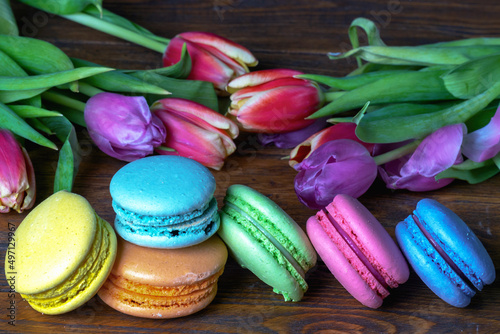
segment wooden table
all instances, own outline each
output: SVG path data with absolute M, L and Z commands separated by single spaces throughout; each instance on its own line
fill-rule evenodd
M 433 294 L 413 272 L 408 282 L 392 292 L 381 308 L 374 310 L 363 306 L 350 296 L 333 277 L 321 261 L 308 275 L 309 290 L 302 301 L 295 303 L 286 302 L 250 272 L 241 268 L 231 258 L 220 281 L 218 294 L 210 306 L 201 312 L 184 318 L 169 320 L 153 320 L 131 317 L 113 310 L 96 297 L 77 310 L 60 316 L 48 316 L 37 313 L 17 294 L 12 298 L 1 270 L 0 329 L 8 332 L 41 333 L 84 332 L 88 333 L 117 332 L 171 332 L 194 333 L 222 332 L 253 333 L 320 333 L 362 332 L 399 333 L 438 332 L 491 333 L 500 331 L 500 278 L 477 295 L 468 307 L 460 309 L 449 306 Z M 481 36 L 500 36 L 500 4 L 492 0 L 470 1 L 399 1 L 395 0 L 335 1 L 245 1 L 241 0 L 169 1 L 105 1 L 105 7 L 146 27 L 157 34 L 170 38 L 180 32 L 193 30 L 210 31 L 227 37 L 248 47 L 261 60 L 258 69 L 290 68 L 318 74 L 345 75 L 355 66 L 353 62 L 328 60 L 325 54 L 329 51 L 344 51 L 348 49 L 347 27 L 354 18 L 363 16 L 378 22 L 383 40 L 390 45 L 412 45 Z M 436 199 L 448 206 L 466 221 L 487 248 L 496 266 L 500 269 L 500 175 L 481 184 L 472 185 L 457 181 L 443 189 L 425 193 L 389 190 L 379 181 L 360 199 L 394 237 L 394 226 L 409 214 L 421 198 L 428 197 Z M 70 55 L 117 68 L 153 68 L 161 65 L 160 54 L 14 2 L 15 14 L 23 34 L 53 42 Z M 313 211 L 300 204 L 294 192 L 293 181 L 296 173 L 283 158 L 289 154 L 288 150 L 260 146 L 253 135 L 244 134 L 237 140 L 238 151 L 230 157 L 222 170 L 213 173 L 217 181 L 216 197 L 220 205 L 226 189 L 230 184 L 241 183 L 253 187 L 273 199 L 303 227 Z M 108 188 L 111 176 L 126 163 L 106 156 L 93 145 L 84 129 L 78 129 L 84 156 L 73 191 L 87 198 L 100 216 L 110 221 L 114 219 Z M 41 147 L 29 146 L 29 152 L 36 170 L 38 203 L 51 194 L 57 153 Z M 0 216 L 0 244 L 3 258 L 7 244 L 8 224 L 18 225 L 26 214 L 9 213 Z M 8 326 L 10 302 L 15 302 L 15 327 Z

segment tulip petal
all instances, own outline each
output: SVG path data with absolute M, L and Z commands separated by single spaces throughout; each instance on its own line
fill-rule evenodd
M 500 108 L 499 108 L 486 126 L 466 135 L 462 147 L 462 153 L 471 160 L 477 162 L 481 162 L 492 158 L 500 152 Z
M 247 99 L 260 92 L 266 91 L 274 88 L 288 86 L 305 86 L 316 87 L 309 81 L 301 79 L 290 78 L 281 78 L 264 83 L 259 85 L 247 87 L 241 89 L 231 94 L 230 98 L 232 102 L 237 102 L 243 99 Z
M 283 78 L 289 78 L 295 75 L 299 75 L 304 73 L 299 71 L 287 69 L 272 69 L 268 70 L 262 70 L 248 73 L 237 78 L 228 83 L 227 89 L 231 94 L 237 90 L 247 87 L 255 86 L 278 79 Z
M 353 197 L 358 197 L 364 193 L 370 187 L 377 175 L 377 167 L 374 160 L 364 146 L 352 140 L 346 139 L 338 139 L 326 143 L 316 150 L 306 159 L 294 167 L 299 171 L 294 181 L 296 194 L 301 202 L 312 209 L 320 209 L 330 203 L 336 195 L 342 193 L 351 195 Z

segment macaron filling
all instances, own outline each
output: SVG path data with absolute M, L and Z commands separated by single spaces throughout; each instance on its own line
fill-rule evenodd
M 340 225 L 334 217 L 327 211 L 323 210 L 324 215 L 328 218 L 329 221 L 342 238 L 352 251 L 358 258 L 383 288 L 387 290 L 389 289 L 389 285 L 388 285 L 383 277 L 376 269 L 371 263 L 352 239 Z
M 412 215 L 413 220 L 420 230 L 425 237 L 439 254 L 444 260 L 451 268 L 460 278 L 464 282 L 467 287 L 473 291 L 479 291 L 476 285 L 472 283 L 470 279 L 464 273 L 455 263 L 448 255 L 422 224 L 420 220 L 416 215 Z
M 257 228 L 264 236 L 268 238 L 271 243 L 281 252 L 286 259 L 295 269 L 302 277 L 305 277 L 305 272 L 304 270 L 295 259 L 291 253 L 270 233 L 255 219 L 235 205 L 231 203 L 226 201 L 225 205 L 234 210 Z

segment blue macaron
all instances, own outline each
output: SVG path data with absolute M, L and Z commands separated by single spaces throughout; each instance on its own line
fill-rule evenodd
M 396 226 L 396 236 L 399 244 L 408 261 L 416 273 L 433 292 L 446 302 L 457 307 L 464 307 L 468 305 L 476 292 L 481 290 L 485 284 L 491 284 L 495 279 L 495 269 L 491 258 L 480 241 L 470 228 L 452 211 L 435 200 L 423 199 L 417 203 L 416 211 Z
M 156 248 L 178 248 L 190 246 L 203 242 L 216 233 L 220 225 L 217 203 L 214 194 L 216 186 L 215 179 L 208 169 L 194 160 L 177 156 L 166 156 L 158 155 L 137 160 L 126 165 L 118 171 L 113 177 L 110 184 L 110 192 L 113 200 L 112 205 L 116 215 L 114 226 L 116 231 L 123 239 L 140 246 Z

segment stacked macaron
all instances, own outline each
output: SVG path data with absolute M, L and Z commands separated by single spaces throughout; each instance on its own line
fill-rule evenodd
M 217 203 L 214 197 L 215 179 L 207 168 L 195 161 L 184 157 L 158 155 L 137 160 L 126 165 L 113 176 L 110 185 L 110 192 L 113 200 L 112 205 L 116 213 L 114 227 L 119 236 L 117 260 L 108 279 L 99 292 L 99 296 L 105 303 L 119 311 L 134 316 L 152 318 L 173 318 L 189 315 L 206 307 L 215 298 L 218 278 L 222 274 L 227 258 L 227 249 L 216 233 L 220 224 Z

